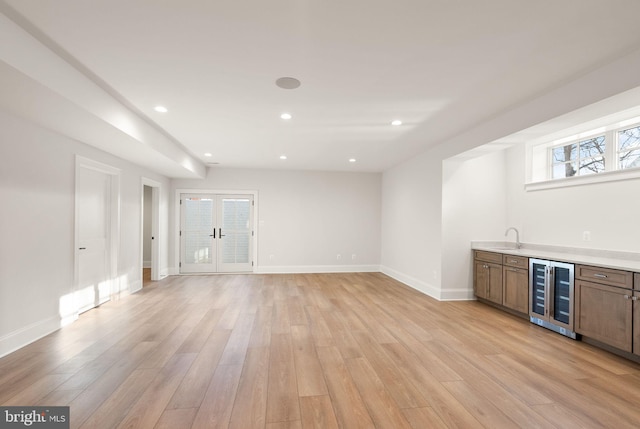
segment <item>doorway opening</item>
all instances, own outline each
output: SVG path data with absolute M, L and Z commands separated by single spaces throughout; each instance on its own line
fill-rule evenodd
M 140 288 L 153 282 L 160 280 L 159 259 L 159 243 L 162 237 L 159 236 L 159 202 L 160 183 L 150 179 L 143 177 L 141 187 L 141 208 L 141 267 L 142 267 Z

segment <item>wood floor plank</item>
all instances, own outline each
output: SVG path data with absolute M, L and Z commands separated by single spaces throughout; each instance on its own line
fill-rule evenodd
M 146 389 L 158 373 L 158 369 L 155 368 L 151 369 L 139 369 L 134 371 L 125 379 L 121 382 L 116 390 L 102 401 L 95 409 L 91 409 L 102 399 L 100 395 L 87 395 L 85 390 L 71 405 L 74 411 L 71 415 L 71 427 L 79 427 L 83 429 L 100 429 L 106 427 L 116 427 L 126 414 L 134 402 Z M 77 409 L 85 409 L 84 414 L 78 414 Z M 89 415 L 87 418 L 83 420 L 84 415 Z
M 160 418 L 169 401 L 196 357 L 195 353 L 177 354 L 162 368 L 146 390 L 142 394 L 118 426 L 119 429 L 129 428 L 154 427 Z
M 384 384 L 380 379 L 366 358 L 356 358 L 345 361 L 348 369 L 360 393 L 372 419 L 377 427 L 393 427 L 403 429 L 410 429 L 410 425 L 393 399 L 386 389 Z
M 337 429 L 339 428 L 333 409 L 331 400 L 328 395 L 324 395 L 320 396 L 306 396 L 300 398 L 301 414 L 302 417 L 301 422 L 303 429 Z
M 189 428 L 191 427 L 197 411 L 197 408 L 185 408 L 183 409 L 175 409 L 165 410 L 157 423 L 152 429 L 168 429 Z
M 199 407 L 192 425 L 192 429 L 202 429 L 227 428 L 229 423 L 243 366 L 241 363 L 234 365 L 218 365 L 201 405 Z
M 316 396 L 327 395 L 328 393 L 321 364 L 320 364 L 310 331 L 308 326 L 304 325 L 295 325 L 291 327 L 293 352 L 298 386 L 298 392 L 299 396 Z
M 428 404 L 421 393 L 412 383 L 400 370 L 396 365 L 396 362 L 387 354 L 383 345 L 388 344 L 398 344 L 392 343 L 378 344 L 370 334 L 363 332 L 356 332 L 354 334 L 369 364 L 381 380 L 389 394 L 400 408 L 418 408 L 427 406 Z
M 128 392 L 132 389 L 138 389 L 143 385 L 143 381 L 149 383 L 158 369 L 147 369 L 135 370 L 135 369 L 148 353 L 157 345 L 156 343 L 142 342 L 133 349 L 130 354 L 125 355 L 114 365 L 96 379 L 76 398 L 69 405 L 74 410 L 71 419 L 71 427 L 78 427 L 83 424 L 86 420 L 93 416 L 97 409 L 118 389 Z M 132 380 L 130 377 L 134 371 L 142 378 Z M 131 382 L 130 386 L 123 383 L 128 379 Z M 60 390 L 67 390 L 61 387 Z M 115 402 L 119 398 L 114 398 Z M 126 410 L 118 410 L 121 412 Z
M 323 347 L 317 349 L 320 361 L 322 365 L 329 392 L 331 396 L 338 423 L 340 428 L 374 428 L 375 426 L 362 398 L 354 382 L 338 349 L 334 347 Z
M 267 409 L 267 422 L 276 422 L 300 420 L 297 382 L 291 336 L 290 334 L 272 334 L 270 352 L 268 394 Z
M 273 306 L 260 305 L 258 306 L 253 328 L 250 336 L 250 340 L 248 346 L 249 348 L 260 347 L 266 347 L 270 346 L 271 334 L 271 325 L 273 317 Z
M 55 374 L 55 373 L 44 376 L 34 383 L 29 385 L 24 389 L 13 396 L 2 404 L 4 406 L 18 406 L 26 404 L 34 404 L 51 393 L 71 376 L 71 374 Z
M 208 388 L 222 354 L 229 339 L 230 331 L 217 330 L 211 333 L 206 343 L 197 355 L 194 361 L 175 392 L 166 409 L 183 408 L 196 408 L 200 406 Z
M 267 391 L 268 387 L 269 365 L 269 347 L 250 348 L 246 356 L 240 381 L 229 424 L 229 428 L 245 429 L 260 428 L 264 428 L 266 421 Z
M 413 408 L 403 409 L 402 412 L 413 429 L 423 429 L 427 428 L 438 429 L 446 429 L 448 427 L 431 407 L 424 407 L 422 408 Z

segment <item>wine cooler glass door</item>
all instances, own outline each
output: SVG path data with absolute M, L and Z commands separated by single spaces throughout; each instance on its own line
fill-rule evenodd
M 556 263 L 556 265 L 552 267 L 551 286 L 553 293 L 551 300 L 552 307 L 550 317 L 553 323 L 561 325 L 573 331 L 573 314 L 572 307 L 574 286 L 573 269 L 573 265 Z

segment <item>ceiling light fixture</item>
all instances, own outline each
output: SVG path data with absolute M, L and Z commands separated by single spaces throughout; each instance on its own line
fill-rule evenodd
M 208 153 L 204 153 L 204 156 L 207 157 L 211 157 L 212 155 L 213 154 L 206 152 Z
M 279 158 L 282 160 L 286 160 L 287 158 L 287 156 L 285 155 L 281 155 Z
M 161 113 L 167 113 L 168 111 L 169 110 L 165 107 L 161 105 L 159 105 L 154 107 L 154 110 Z
M 280 115 L 281 119 L 288 120 L 292 118 L 292 115 L 289 113 L 283 113 Z
M 349 161 L 351 163 L 355 163 L 356 161 L 356 159 L 354 158 L 350 158 Z
M 394 120 L 390 123 L 394 126 L 398 126 L 402 125 L 402 121 L 398 120 Z
M 282 78 L 278 78 L 275 82 L 277 86 L 283 89 L 294 89 L 298 88 L 301 84 L 301 83 L 298 79 L 291 77 L 280 77 Z

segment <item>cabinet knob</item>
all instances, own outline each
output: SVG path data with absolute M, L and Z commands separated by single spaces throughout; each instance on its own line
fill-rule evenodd
M 635 297 L 632 298 L 632 297 L 628 295 L 624 295 L 624 299 L 625 299 L 627 300 L 635 298 Z
M 602 278 L 605 279 L 609 277 L 606 274 L 594 273 L 593 276 L 598 278 Z

